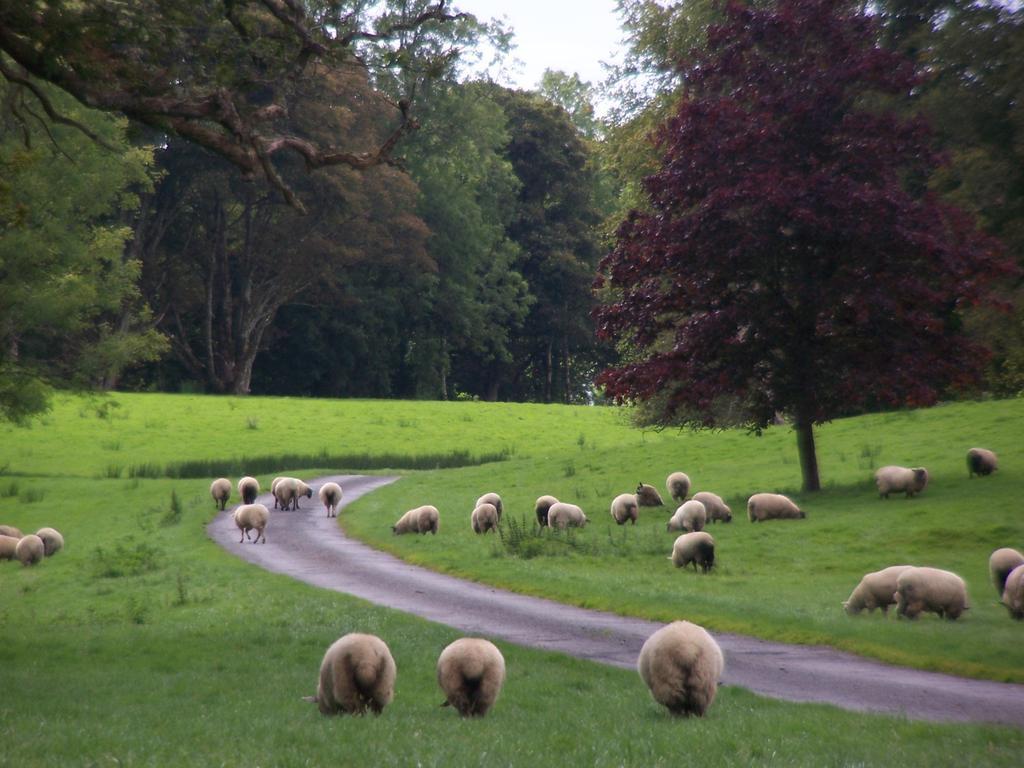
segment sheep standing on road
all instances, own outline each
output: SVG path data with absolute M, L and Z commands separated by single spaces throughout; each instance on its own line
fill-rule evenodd
M 295 509 L 299 509 L 299 499 L 302 497 L 311 498 L 313 492 L 311 487 L 301 480 L 297 478 L 284 477 L 274 486 L 274 494 L 279 505 L 282 510 Z
M 321 502 L 325 506 L 327 517 L 337 517 L 337 509 L 342 497 L 343 493 L 341 486 L 335 482 L 327 482 L 322 485 L 318 492 L 318 496 Z
M 256 478 L 249 476 L 244 476 L 238 482 L 238 490 L 244 504 L 250 504 L 254 503 L 256 498 L 259 493 L 260 487 Z
M 239 506 L 234 511 L 233 518 L 236 525 L 242 533 L 239 543 L 243 542 L 250 530 L 256 530 L 256 538 L 251 543 L 259 543 L 262 537 L 262 543 L 266 543 L 265 530 L 269 520 L 269 510 L 263 505 L 254 503 Z

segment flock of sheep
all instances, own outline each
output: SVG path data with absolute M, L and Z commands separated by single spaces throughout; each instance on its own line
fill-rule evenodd
M 9 525 L 0 525 L 0 560 L 18 560 L 24 566 L 33 566 L 64 548 L 64 537 L 56 530 L 50 527 L 43 527 L 34 534 L 24 535 L 21 530 Z

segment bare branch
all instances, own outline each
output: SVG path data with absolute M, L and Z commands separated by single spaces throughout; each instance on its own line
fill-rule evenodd
M 393 38 L 397 33 L 414 30 L 431 20 L 445 22 L 449 22 L 469 18 L 468 14 L 463 13 L 451 14 L 446 11 L 446 0 L 439 0 L 438 4 L 430 8 L 409 21 L 396 23 L 385 27 L 377 32 L 372 32 L 364 30 L 355 30 L 339 38 L 339 42 L 344 46 L 348 46 L 356 40 L 385 40 Z

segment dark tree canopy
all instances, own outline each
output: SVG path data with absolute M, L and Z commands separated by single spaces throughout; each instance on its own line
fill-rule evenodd
M 661 398 L 680 421 L 701 427 L 722 424 L 723 401 L 735 406 L 728 412 L 754 430 L 769 425 L 779 410 L 791 416 L 797 430 L 805 490 L 819 487 L 812 426 L 865 407 L 933 404 L 943 391 L 973 381 L 985 352 L 959 334 L 959 311 L 982 297 L 987 278 L 1009 267 L 998 258 L 994 242 L 978 233 L 966 215 L 937 201 L 922 185 L 939 161 L 922 120 L 901 118 L 887 106 L 907 97 L 918 82 L 911 62 L 878 46 L 875 22 L 851 5 L 824 0 L 782 0 L 770 11 L 729 2 L 724 23 L 708 28 L 708 49 L 682 64 L 685 93 L 675 114 L 657 135 L 663 157 L 660 169 L 646 180 L 650 212 L 634 211 L 620 227 L 613 251 L 602 261 L 599 282 L 608 302 L 596 312 L 600 336 L 620 342 L 628 362 L 604 372 L 598 381 L 618 400 Z

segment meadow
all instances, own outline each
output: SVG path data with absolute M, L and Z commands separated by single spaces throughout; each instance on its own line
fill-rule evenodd
M 837 422 L 820 431 L 825 492 L 804 504 L 809 520 L 752 526 L 741 517 L 741 496 L 753 489 L 793 490 L 799 475 L 791 433 L 782 428 L 757 439 L 742 433 L 657 433 L 634 430 L 622 412 L 613 409 L 499 405 L 117 395 L 107 400 L 62 396 L 48 415 L 26 427 L 4 426 L 0 447 L 0 521 L 29 530 L 52 524 L 65 534 L 67 550 L 32 569 L 0 564 L 0 765 L 480 765 L 534 765 L 555 753 L 572 765 L 666 765 L 686 758 L 734 765 L 1017 765 L 1024 733 L 1010 728 L 922 723 L 766 699 L 727 686 L 705 720 L 675 721 L 653 703 L 636 674 L 498 642 L 508 662 L 508 684 L 490 717 L 466 723 L 440 704 L 433 668 L 439 651 L 458 634 L 444 627 L 262 572 L 215 546 L 204 533 L 214 510 L 206 477 L 162 477 L 184 463 L 292 456 L 309 462 L 258 475 L 264 486 L 280 470 L 307 476 L 365 468 L 315 463 L 319 455 L 368 464 L 385 455 L 397 464 L 469 464 L 449 469 L 375 469 L 404 475 L 402 480 L 355 503 L 339 519 L 354 534 L 439 568 L 573 602 L 659 618 L 685 617 L 730 630 L 741 624 L 767 636 L 816 637 L 878 655 L 914 652 L 979 676 L 1020 679 L 1019 630 L 996 604 L 982 561 L 995 545 L 1024 545 L 1013 489 L 1018 486 L 1020 401 L 960 405 Z M 727 497 L 738 520 L 714 529 L 722 566 L 708 578 L 674 570 L 665 558 L 672 539 L 663 529 L 667 511 L 644 510 L 637 529 L 614 529 L 606 509 L 611 497 L 643 480 L 658 484 L 676 467 Z M 961 570 L 970 584 L 974 607 L 960 623 L 844 617 L 838 604 L 875 559 L 903 557 Z M 346 631 L 377 632 L 391 645 L 399 670 L 395 701 L 380 718 L 323 718 L 299 697 L 312 694 L 323 649 Z M 503 494 L 510 517 L 527 520 L 535 497 L 544 491 L 581 502 L 594 523 L 574 536 L 539 538 L 524 526 L 519 546 L 468 534 L 472 500 L 492 488 Z M 868 484 L 868 462 L 926 464 L 934 481 L 920 499 L 877 501 Z M 406 507 L 433 502 L 443 511 L 438 537 L 391 537 L 388 526 Z M 967 481 L 963 440 L 999 451 L 1003 468 L 990 479 Z M 477 466 L 473 462 L 497 453 L 506 459 Z

